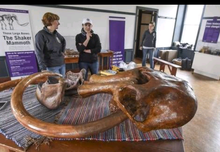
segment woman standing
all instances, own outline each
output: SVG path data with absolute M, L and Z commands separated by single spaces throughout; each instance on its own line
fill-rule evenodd
M 45 70 L 52 71 L 52 72 L 62 74 L 63 77 L 65 77 L 66 70 L 64 57 L 64 53 L 66 45 L 66 41 L 62 35 L 58 33 L 57 29 L 60 24 L 59 21 L 60 17 L 56 14 L 49 12 L 48 12 L 43 15 L 42 22 L 44 26 L 43 29 L 38 32 L 35 36 L 35 49 L 39 67 L 41 71 Z
M 82 28 L 80 33 L 76 35 L 76 42 L 75 40 L 76 47 L 79 52 L 79 62 L 78 62 L 80 70 L 84 68 L 86 70 L 85 79 L 86 81 L 88 78 L 88 73 L 90 70 L 91 75 L 94 74 L 98 74 L 99 67 L 98 58 L 98 53 L 102 52 L 101 51 L 101 45 L 99 36 L 97 34 L 96 35 L 92 29 L 93 24 L 91 19 L 87 18 L 84 18 L 82 22 Z
M 149 25 L 149 26 L 148 30 L 145 31 L 143 35 L 141 43 L 140 50 L 144 50 L 143 51 L 142 66 L 146 66 L 146 60 L 147 54 L 149 54 L 150 68 L 153 69 L 154 69 L 154 60 L 153 62 L 154 51 L 156 48 L 155 49 L 156 43 L 156 31 L 154 30 L 155 24 L 154 22 L 150 22 Z

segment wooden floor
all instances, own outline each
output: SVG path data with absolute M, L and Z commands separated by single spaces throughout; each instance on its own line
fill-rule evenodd
M 185 152 L 220 152 L 220 81 L 197 74 L 196 74 L 191 71 L 187 71 L 178 69 L 176 76 L 183 79 L 188 81 L 194 90 L 198 103 L 198 108 L 196 113 L 193 119 L 181 128 L 183 128 L 183 135 L 184 139 L 183 143 Z M 135 59 L 135 63 L 141 63 L 141 60 Z M 155 69 L 159 70 L 159 66 L 155 64 Z M 169 73 L 168 69 L 164 69 L 166 73 Z M 149 67 L 149 63 L 145 66 Z

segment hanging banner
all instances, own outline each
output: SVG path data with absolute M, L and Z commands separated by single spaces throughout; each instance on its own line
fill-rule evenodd
M 37 64 L 36 62 L 34 50 L 34 46 L 32 36 L 31 28 L 29 18 L 29 11 L 27 10 L 20 10 L 14 9 L 0 8 L 0 41 L 0 56 L 6 56 L 6 60 L 9 71 L 10 77 L 25 76 L 38 72 Z M 27 71 L 28 68 L 28 73 Z
M 205 29 L 202 41 L 205 42 L 213 43 L 217 43 L 218 41 L 220 29 L 220 20 L 219 20 L 216 18 L 212 19 L 214 20 L 207 20 Z
M 119 66 L 120 62 L 123 61 L 124 61 L 124 50 L 125 32 L 125 17 L 117 17 L 109 16 L 109 47 L 110 47 L 109 49 L 114 52 L 113 58 L 112 61 L 112 65 Z

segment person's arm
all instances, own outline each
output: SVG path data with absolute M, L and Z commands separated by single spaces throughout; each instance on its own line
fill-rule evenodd
M 143 34 L 141 41 L 140 48 L 141 51 L 143 47 L 143 42 L 145 38 L 146 33 L 145 35 L 146 32 L 146 30 Z
M 64 57 L 65 55 L 66 43 L 66 41 L 64 37 L 62 35 L 62 42 L 61 40 L 62 46 L 62 53 Z
M 91 36 L 92 38 L 92 34 L 87 32 L 86 36 L 86 40 L 83 42 L 83 44 L 86 48 L 89 42 Z
M 91 50 L 91 53 L 97 54 L 101 52 L 101 44 L 99 36 L 96 34 L 92 36 L 95 36 L 95 48 L 89 50 Z
M 35 49 L 36 55 L 38 62 L 39 67 L 41 71 L 44 70 L 46 70 L 46 67 L 44 59 L 44 50 L 45 44 L 43 35 L 41 33 L 37 33 L 35 36 Z
M 92 37 L 92 33 L 88 33 L 87 31 L 86 38 L 86 39 L 83 43 L 83 44 L 86 48 L 89 42 L 91 37 Z M 84 52 L 87 53 L 92 53 L 90 49 L 84 49 Z
M 143 34 L 141 41 L 141 46 L 143 46 L 143 42 L 145 38 L 146 34 L 146 30 Z
M 79 53 L 80 52 L 84 52 L 85 48 L 85 46 L 83 44 L 84 41 L 82 39 L 81 34 L 77 34 L 79 35 L 76 35 L 75 42 L 76 47 Z
M 154 48 L 156 48 L 156 33 L 155 31 L 155 35 L 153 43 Z
M 66 41 L 64 37 L 62 37 L 62 51 L 64 54 L 66 47 Z

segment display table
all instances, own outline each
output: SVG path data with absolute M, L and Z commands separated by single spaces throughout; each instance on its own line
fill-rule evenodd
M 179 69 L 182 67 L 178 65 L 172 63 L 159 58 L 153 57 L 154 61 L 154 68 L 156 64 L 159 63 L 159 71 L 160 71 L 164 72 L 165 70 L 165 66 L 167 66 L 170 72 L 170 74 L 176 76 L 177 69 Z
M 145 151 L 150 152 L 162 152 L 166 151 L 173 152 L 184 152 L 183 144 L 182 140 L 167 140 L 145 141 L 140 142 L 132 141 L 116 141 L 106 142 L 90 140 L 90 141 L 68 140 L 64 141 L 56 140 L 50 143 L 50 145 L 43 144 L 39 146 L 39 150 L 38 151 L 34 145 L 33 145 L 26 151 L 29 152 L 73 152 L 71 151 L 78 152 L 109 152 L 126 152 L 130 151 L 139 152 Z M 24 150 L 16 145 L 13 141 L 6 139 L 1 133 L 0 136 L 0 151 L 5 152 L 24 152 Z
M 80 56 L 75 56 L 71 57 L 65 56 L 65 62 L 66 64 L 71 63 L 78 63 L 79 57 Z
M 220 61 L 220 56 L 213 55 L 204 53 L 196 52 L 195 53 L 194 60 L 191 68 L 195 70 L 192 72 L 199 74 L 212 78 L 218 80 L 220 79 L 220 67 L 219 69 Z
M 114 52 L 109 50 L 110 51 L 104 52 L 102 52 L 98 53 L 99 59 L 100 68 L 101 70 L 106 69 L 107 69 L 111 68 L 112 62 L 112 60 Z M 78 63 L 79 59 L 79 56 L 75 55 L 71 57 L 66 56 L 65 58 L 65 62 L 66 64 L 73 63 Z M 104 58 L 107 58 L 107 61 L 106 66 L 104 66 Z M 101 63 L 100 61 L 101 59 Z
M 101 67 L 100 65 L 101 69 L 100 67 L 101 70 L 106 69 L 111 69 L 113 58 L 113 53 L 114 55 L 113 51 L 108 51 L 106 52 L 102 52 L 98 54 L 99 56 L 100 58 L 101 56 Z M 107 62 L 106 67 L 104 65 L 104 58 L 107 58 Z

